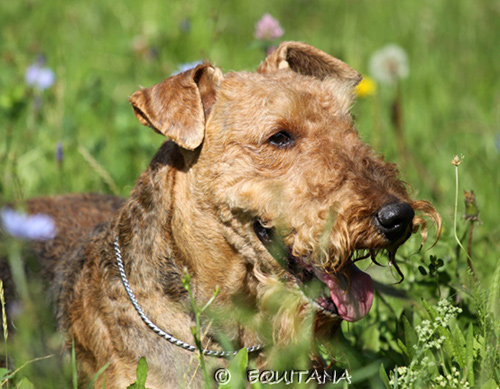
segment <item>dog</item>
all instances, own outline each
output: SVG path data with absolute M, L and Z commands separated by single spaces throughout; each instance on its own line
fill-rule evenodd
M 350 111 L 361 75 L 346 64 L 313 46 L 298 42 L 283 42 L 254 72 L 223 72 L 208 62 L 134 93 L 129 100 L 139 121 L 167 138 L 137 182 L 127 200 L 101 195 L 71 195 L 32 199 L 27 205 L 30 212 L 49 214 L 55 221 L 59 234 L 52 240 L 35 243 L 35 248 L 44 263 L 55 301 L 57 322 L 70 347 L 73 341 L 81 376 L 92 377 L 106 365 L 96 387 L 123 388 L 134 382 L 138 360 L 145 356 L 149 367 L 146 387 L 153 388 L 179 387 L 190 376 L 199 386 L 202 378 L 193 360 L 194 341 L 191 329 L 195 322 L 192 303 L 183 282 L 190 274 L 190 289 L 198 307 L 204 306 L 218 292 L 210 307 L 213 317 L 203 319 L 201 346 L 206 354 L 228 355 L 222 344 L 231 344 L 234 351 L 245 346 L 265 362 L 270 353 L 260 345 L 271 343 L 282 350 L 302 335 L 305 323 L 311 324 L 305 338 L 310 341 L 311 332 L 330 338 L 342 320 L 354 322 L 368 315 L 373 299 L 373 280 L 354 265 L 355 260 L 386 252 L 393 263 L 396 250 L 419 229 L 425 242 L 429 219 L 435 223 L 438 239 L 442 221 L 430 202 L 410 199 L 407 185 L 398 178 L 398 169 L 360 140 Z M 238 313 L 242 305 L 252 312 L 251 316 Z

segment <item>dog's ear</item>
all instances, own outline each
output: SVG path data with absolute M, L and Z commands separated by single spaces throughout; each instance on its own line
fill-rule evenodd
M 298 42 L 282 42 L 276 50 L 269 55 L 263 63 L 261 63 L 257 70 L 258 73 L 267 73 L 284 69 L 290 69 L 295 72 L 300 74 L 312 76 L 322 80 L 332 77 L 342 81 L 347 82 L 353 86 L 357 85 L 362 79 L 361 75 L 342 61 L 314 47 L 304 43 Z
M 223 76 L 221 71 L 209 64 L 203 64 L 187 71 L 171 77 L 149 88 L 137 91 L 130 98 L 130 102 L 139 121 L 143 124 L 166 136 L 185 149 L 192 150 L 200 146 L 204 139 L 206 120 L 215 101 L 218 87 Z

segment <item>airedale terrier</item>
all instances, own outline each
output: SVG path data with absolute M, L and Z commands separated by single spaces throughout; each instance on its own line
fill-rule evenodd
M 207 63 L 136 92 L 129 100 L 139 121 L 168 138 L 138 180 L 127 201 L 107 197 L 75 195 L 29 201 L 29 210 L 53 215 L 60 233 L 56 240 L 37 244 L 38 251 L 47 260 L 54 291 L 59 327 L 74 346 L 81 371 L 89 378 L 109 363 L 101 378 L 108 388 L 124 388 L 134 381 L 138 360 L 145 355 L 149 366 L 147 388 L 178 387 L 184 373 L 191 375 L 193 308 L 182 282 L 185 270 L 191 275 L 191 288 L 199 307 L 210 301 L 216 288 L 221 290 L 211 306 L 214 316 L 203 322 L 203 347 L 216 355 L 223 354 L 220 334 L 236 349 L 246 347 L 259 352 L 265 336 L 254 328 L 272 327 L 271 341 L 284 347 L 299 335 L 302 324 L 313 316 L 315 332 L 331 335 L 341 320 L 358 321 L 368 314 L 374 297 L 371 277 L 357 268 L 352 260 L 386 251 L 392 260 L 398 247 L 420 228 L 424 241 L 428 232 L 424 215 L 434 222 L 439 235 L 441 219 L 429 202 L 412 200 L 395 167 L 360 140 L 349 111 L 360 75 L 345 63 L 305 43 L 284 42 L 254 72 L 223 72 Z M 241 305 L 256 313 L 248 322 L 232 314 Z

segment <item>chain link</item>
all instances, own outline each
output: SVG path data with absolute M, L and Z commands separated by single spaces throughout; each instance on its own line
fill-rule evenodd
M 116 255 L 116 259 L 121 279 L 132 304 L 145 324 L 158 335 L 173 344 L 189 351 L 193 352 L 197 350 L 197 348 L 176 338 L 170 334 L 164 331 L 153 323 L 146 315 L 139 304 L 130 286 L 126 276 L 119 243 L 117 237 L 114 242 L 114 247 Z M 201 354 L 214 357 L 228 357 L 236 355 L 239 350 L 234 351 L 220 351 L 205 349 L 201 350 Z M 246 347 L 246 349 L 249 353 L 259 351 L 263 349 L 263 345 L 256 345 L 258 346 Z

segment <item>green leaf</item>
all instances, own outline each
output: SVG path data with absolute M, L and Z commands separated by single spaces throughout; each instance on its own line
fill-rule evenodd
M 242 348 L 236 355 L 231 362 L 229 366 L 230 369 L 233 368 L 240 370 L 245 370 L 248 364 L 248 351 L 244 348 Z
M 379 370 L 379 375 L 386 389 L 391 389 L 390 381 L 385 369 L 384 364 L 382 363 Z
M 455 345 L 455 340 L 449 329 L 439 326 L 437 329 L 437 335 L 440 337 L 444 337 L 445 339 L 441 346 L 446 354 L 448 355 L 450 359 L 453 357 L 456 359 L 460 367 L 462 367 L 464 362 L 463 362 L 461 353 L 457 349 Z
M 499 305 L 500 297 L 500 265 L 497 265 L 495 272 L 490 285 L 489 292 L 488 303 L 489 311 L 492 312 L 495 318 L 498 319 L 500 318 L 500 303 Z
M 34 389 L 34 385 L 25 377 L 19 382 L 16 387 L 18 389 Z
M 439 373 L 438 366 L 443 362 L 441 361 L 437 361 L 433 351 L 426 349 L 423 354 L 422 359 L 426 357 L 427 357 L 428 361 L 426 366 L 425 368 L 425 372 L 422 372 L 422 376 L 429 378 L 439 375 Z
M 435 308 L 430 305 L 425 299 L 422 299 L 422 303 L 425 309 L 428 313 L 430 317 L 430 318 L 433 322 L 435 320 L 437 316 L 437 312 Z
M 126 389 L 147 389 L 145 386 L 147 377 L 148 367 L 147 362 L 145 357 L 141 357 L 138 363 L 138 366 L 136 372 L 136 376 L 137 378 L 135 382 Z
M 474 387 L 474 372 L 473 368 L 474 356 L 474 342 L 475 342 L 473 330 L 473 324 L 471 323 L 467 329 L 466 338 L 466 350 L 465 359 L 467 362 L 466 370 L 467 372 L 467 380 L 471 387 Z
M 491 379 L 484 384 L 483 384 L 481 388 L 484 389 L 497 389 L 498 387 L 494 379 Z
M 229 365 L 227 370 L 229 374 L 230 379 L 228 383 L 223 385 L 223 388 L 227 388 L 236 389 L 243 387 L 245 387 L 245 383 L 246 371 L 248 364 L 248 351 L 244 348 L 242 348 L 231 361 Z
M 410 323 L 407 318 L 403 314 L 402 319 L 405 339 L 405 343 L 407 351 L 407 354 L 410 359 L 410 361 L 413 360 L 415 351 L 415 347 L 417 347 L 418 343 L 418 338 L 417 334 Z
M 418 265 L 418 269 L 420 273 L 424 276 L 426 276 L 428 274 L 425 268 L 424 267 L 420 265 L 419 267 Z
M 453 349 L 453 353 L 459 365 L 461 370 L 465 370 L 467 362 L 466 355 L 466 343 L 464 335 L 461 330 L 457 323 L 457 319 L 452 319 L 449 323 L 449 331 L 443 336 L 448 336 L 450 340 L 451 346 Z
M 375 325 L 370 325 L 362 331 L 361 339 L 362 343 L 366 349 L 378 353 L 381 347 L 380 336 L 380 327 Z
M 0 381 L 6 380 L 10 373 L 10 370 L 5 368 L 0 368 Z
M 142 386 L 145 386 L 146 380 L 147 379 L 148 365 L 145 357 L 141 357 L 138 364 L 137 371 L 137 383 Z
M 16 389 L 34 389 L 35 386 L 32 384 L 30 380 L 25 377 L 16 385 Z
M 405 360 L 408 364 L 411 360 L 410 357 L 408 353 L 407 347 L 406 346 L 401 339 L 397 339 L 397 343 L 399 347 L 403 353 L 405 357 Z

